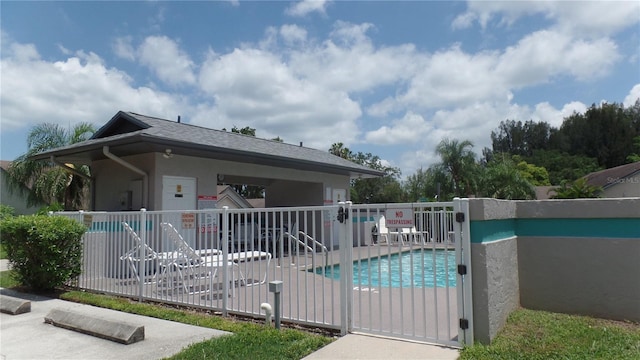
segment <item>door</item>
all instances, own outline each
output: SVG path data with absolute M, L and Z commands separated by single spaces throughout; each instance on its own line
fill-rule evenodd
M 195 210 L 197 205 L 196 186 L 196 178 L 169 176 L 163 176 L 162 197 L 162 210 L 168 212 L 162 215 L 162 221 L 171 223 L 179 232 L 183 237 L 187 243 L 194 247 L 196 239 L 195 215 L 189 214 L 189 210 Z M 171 249 L 172 245 L 164 235 L 164 240 L 162 245 L 164 249 Z

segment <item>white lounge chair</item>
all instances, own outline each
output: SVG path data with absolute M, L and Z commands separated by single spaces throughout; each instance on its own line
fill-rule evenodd
M 172 224 L 166 222 L 161 224 L 162 229 L 163 228 L 180 252 L 186 253 L 189 257 L 203 257 L 206 259 L 218 259 L 218 261 L 222 261 L 223 257 L 223 251 L 216 249 L 211 249 L 195 250 L 188 244 L 177 230 Z M 247 278 L 241 270 L 240 264 L 255 261 L 266 260 L 265 272 L 263 277 L 257 284 L 265 284 L 271 258 L 271 254 L 267 252 L 257 251 L 242 251 L 240 252 L 234 252 L 227 254 L 225 259 L 233 265 L 239 270 L 239 275 L 241 283 L 247 286 L 255 285 L 252 283 L 248 283 Z
M 153 274 L 150 280 L 145 281 L 146 284 L 155 282 L 160 272 L 163 273 L 166 268 L 166 258 L 157 253 L 148 245 L 142 241 L 138 235 L 127 222 L 122 222 L 121 224 L 130 237 L 134 242 L 134 246 L 124 254 L 120 256 L 120 260 L 127 261 L 131 270 L 131 273 L 134 274 L 137 280 L 141 282 L 141 274 L 139 273 L 138 266 L 141 261 L 152 262 L 156 262 L 156 267 L 153 271 Z M 144 253 L 142 259 L 140 257 L 140 249 L 144 249 Z
M 390 240 L 400 241 L 403 242 L 402 230 L 397 229 L 399 228 L 391 229 L 386 227 L 386 220 L 384 215 L 381 215 L 378 221 L 378 233 L 381 243 L 384 238 L 384 242 L 390 244 Z
M 229 276 L 233 273 L 229 271 L 236 264 L 231 261 L 226 260 L 221 256 L 216 254 L 201 256 L 207 252 L 199 253 L 189 246 L 173 226 L 169 223 L 163 222 L 161 226 L 176 247 L 176 251 L 167 253 L 170 260 L 167 266 L 167 274 L 174 270 L 177 274 L 178 282 L 189 294 L 193 294 L 210 291 L 211 280 L 216 277 L 218 268 L 223 267 Z M 204 284 L 205 290 L 200 289 L 203 279 L 208 280 Z M 227 276 L 230 282 L 234 283 L 236 280 Z M 232 286 L 232 296 L 235 294 Z

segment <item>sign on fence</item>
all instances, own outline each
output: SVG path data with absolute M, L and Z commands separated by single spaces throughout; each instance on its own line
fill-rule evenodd
M 387 209 L 385 219 L 387 228 L 411 228 L 415 226 L 414 216 L 412 208 L 401 208 L 397 209 Z

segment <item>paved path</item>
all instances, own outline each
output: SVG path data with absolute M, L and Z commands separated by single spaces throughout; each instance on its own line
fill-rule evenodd
M 120 312 L 61 300 L 42 297 L 31 294 L 20 293 L 0 288 L 1 294 L 31 300 L 31 312 L 18 315 L 0 314 L 0 359 L 117 359 L 146 359 L 153 360 L 165 358 L 176 354 L 188 345 L 226 334 L 222 331 Z M 44 323 L 44 317 L 54 308 L 65 309 L 115 321 L 122 321 L 145 326 L 145 340 L 130 345 L 126 345 L 69 330 Z
M 304 358 L 304 360 L 319 360 L 323 359 L 330 360 L 359 359 L 365 359 L 369 360 L 376 359 L 394 359 L 411 360 L 415 359 L 428 360 L 454 360 L 459 358 L 459 350 L 455 349 L 426 344 L 409 342 L 377 337 L 352 334 L 349 335 L 342 337 L 325 347 Z

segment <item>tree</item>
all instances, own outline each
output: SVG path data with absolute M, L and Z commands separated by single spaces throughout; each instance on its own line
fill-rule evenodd
M 473 143 L 467 140 L 460 142 L 456 140 L 443 139 L 436 147 L 436 153 L 441 157 L 441 162 L 439 165 L 450 177 L 453 184 L 454 196 L 467 196 L 473 194 L 476 189 L 475 182 L 475 177 L 477 170 L 477 165 L 475 161 L 475 153 L 472 152 Z
M 634 138 L 634 146 L 636 150 L 636 152 L 631 154 L 628 157 L 627 155 L 627 160 L 630 162 L 635 162 L 640 161 L 640 136 L 638 136 Z
M 404 184 L 404 189 L 408 201 L 420 201 L 424 199 L 439 201 L 453 198 L 453 184 L 448 176 L 440 166 L 431 166 L 425 170 L 420 169 L 414 174 L 408 176 Z
M 342 143 L 338 142 L 333 144 L 328 151 L 332 154 L 361 165 L 383 172 L 383 176 L 379 178 L 352 179 L 350 186 L 350 198 L 355 203 L 373 203 L 396 202 L 404 200 L 404 192 L 398 179 L 401 173 L 399 168 L 384 165 L 380 157 L 372 154 L 359 152 L 355 154 Z
M 491 136 L 493 152 L 504 152 L 516 155 L 531 156 L 534 150 L 546 149 L 549 148 L 551 135 L 553 129 L 547 122 L 534 122 L 530 120 L 524 123 L 520 121 L 511 120 L 507 120 L 501 122 L 497 131 L 492 131 Z
M 551 185 L 558 185 L 564 182 L 572 182 L 588 174 L 602 169 L 598 164 L 596 159 L 587 157 L 582 155 L 573 155 L 557 150 L 535 150 L 532 156 L 521 158 L 526 162 L 546 169 L 548 173 Z
M 555 199 L 564 199 L 587 198 L 597 198 L 602 189 L 598 187 L 587 184 L 586 180 L 585 178 L 581 178 L 573 182 L 564 182 L 560 187 L 551 189 L 556 193 L 550 198 Z
M 86 140 L 95 133 L 95 128 L 90 123 L 80 123 L 70 130 L 66 130 L 57 124 L 44 123 L 34 127 L 27 136 L 28 151 L 14 160 L 8 170 L 8 182 L 10 191 L 17 191 L 27 195 L 27 205 L 31 206 L 43 203 L 51 204 L 56 202 L 62 204 L 66 210 L 73 210 L 85 208 L 85 201 L 89 188 L 89 183 L 85 178 L 73 174 L 49 161 L 34 161 L 29 158 L 38 153 L 55 148 L 73 144 Z M 67 164 L 78 172 L 87 176 L 91 175 L 89 167 L 85 165 Z
M 535 199 L 535 191 L 532 184 L 525 178 L 519 170 L 517 165 L 512 161 L 508 159 L 503 161 L 497 160 L 490 162 L 484 170 L 481 180 L 481 188 L 480 192 L 485 196 L 498 199 L 521 200 Z

